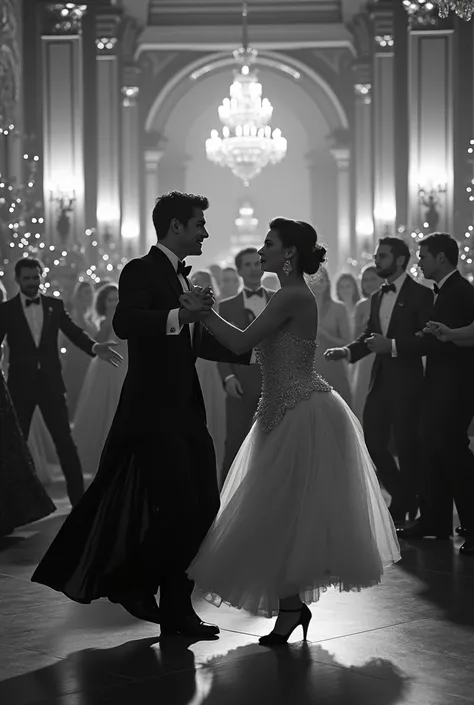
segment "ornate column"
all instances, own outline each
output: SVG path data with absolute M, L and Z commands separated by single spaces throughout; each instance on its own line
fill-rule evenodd
M 437 23 L 420 22 L 411 26 L 409 41 L 409 64 L 408 68 L 410 119 L 409 194 L 409 229 L 422 228 L 425 221 L 429 230 L 444 230 L 452 233 L 453 219 L 453 43 L 454 37 L 452 29 L 439 29 Z
M 83 118 L 83 84 L 81 20 L 88 6 L 71 3 L 59 3 L 46 6 L 44 19 L 46 24 L 41 38 L 42 50 L 41 54 L 43 79 L 42 92 L 43 109 L 44 193 L 46 219 L 46 235 L 50 242 L 66 245 L 80 241 L 85 229 L 84 206 Z
M 139 29 L 137 23 L 128 17 L 123 22 L 122 43 L 122 56 L 123 60 L 121 82 L 121 124 L 122 128 L 121 141 L 122 165 L 121 192 L 122 214 L 121 237 L 123 254 L 128 257 L 138 254 L 143 254 L 147 248 L 147 230 L 140 227 L 142 201 L 141 196 L 142 177 L 140 165 L 140 144 L 139 107 L 138 100 L 140 89 L 140 70 L 134 59 Z
M 144 155 L 145 177 L 145 195 L 143 219 L 145 226 L 142 230 L 146 235 L 146 247 L 149 247 L 156 242 L 156 235 L 152 220 L 152 212 L 157 198 L 160 194 L 159 183 L 159 165 L 164 152 L 159 146 L 159 141 L 156 146 L 145 149 Z
M 15 9 L 15 5 L 12 0 L 2 0 L 2 19 L 0 25 L 0 173 L 4 178 L 17 184 L 21 182 L 22 167 L 20 134 L 22 129 L 22 119 L 20 101 L 21 82 L 20 77 L 21 72 L 20 35 Z
M 371 4 L 370 14 L 373 25 L 374 43 L 372 96 L 373 112 L 374 193 L 373 209 L 375 225 L 375 233 L 377 237 L 387 234 L 394 234 L 396 230 L 395 160 L 394 141 L 394 58 L 393 13 L 392 0 L 381 0 Z
M 99 241 L 104 242 L 112 240 L 118 244 L 120 240 L 121 211 L 120 192 L 120 149 L 121 145 L 120 124 L 120 81 L 117 33 L 120 20 L 119 10 L 107 7 L 97 16 L 96 35 L 96 72 L 97 90 L 96 95 L 97 117 L 97 227 Z
M 337 167 L 337 200 L 338 206 L 337 215 L 338 219 L 337 228 L 337 257 L 338 267 L 342 267 L 351 256 L 351 202 L 350 179 L 350 148 L 346 145 L 333 143 L 330 149 L 332 155 L 335 160 Z

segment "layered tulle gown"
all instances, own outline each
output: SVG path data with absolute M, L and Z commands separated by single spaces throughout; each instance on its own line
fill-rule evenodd
M 128 363 L 126 343 L 122 342 L 114 348 L 125 359 L 119 367 L 115 367 L 98 357 L 94 358 L 88 368 L 77 406 L 73 427 L 73 437 L 77 447 L 83 471 L 87 475 L 96 475 L 102 451 L 110 429 L 118 404 L 123 383 L 126 375 Z M 110 327 L 110 331 L 102 332 L 102 338 L 111 339 L 117 338 Z
M 278 599 L 298 593 L 305 603 L 317 602 L 321 592 L 333 585 L 343 591 L 356 590 L 378 584 L 386 567 L 401 559 L 394 526 L 380 491 L 374 468 L 365 444 L 360 424 L 345 402 L 314 369 L 316 343 L 281 329 L 257 346 L 257 357 L 262 369 L 262 395 L 254 424 L 235 459 L 222 490 L 220 511 L 188 573 L 207 598 L 216 604 L 224 602 L 255 614 L 273 615 L 278 612 Z

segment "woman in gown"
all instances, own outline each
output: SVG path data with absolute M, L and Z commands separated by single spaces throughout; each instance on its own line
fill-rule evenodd
M 114 416 L 127 370 L 127 350 L 126 343 L 122 341 L 115 349 L 124 357 L 124 361 L 118 368 L 106 363 L 97 356 L 90 363 L 78 402 L 73 428 L 73 437 L 77 446 L 83 470 L 86 475 L 95 474 L 99 464 L 100 456 Z M 100 331 L 94 338 L 99 342 L 115 339 L 115 335 L 112 326 L 112 320 L 118 300 L 118 288 L 116 284 L 110 283 L 101 287 L 96 293 L 95 310 L 100 323 Z
M 306 223 L 279 218 L 273 220 L 260 253 L 263 270 L 277 272 L 282 286 L 263 311 L 243 332 L 211 312 L 202 320 L 218 340 L 237 353 L 255 347 L 262 370 L 262 394 L 254 424 L 237 455 L 221 492 L 221 509 L 187 572 L 210 600 L 268 616 L 279 614 L 274 630 L 259 642 L 269 645 L 285 642 L 294 628 L 301 623 L 305 636 L 311 613 L 306 605 L 319 599 L 320 593 L 332 585 L 347 592 L 379 584 L 385 568 L 401 558 L 395 529 L 380 491 L 373 463 L 365 445 L 360 424 L 340 395 L 314 370 L 318 309 L 313 294 L 304 281 L 303 273 L 314 274 L 324 259 L 325 249 L 318 245 L 315 230 Z M 182 304 L 193 311 L 200 308 L 198 295 L 191 293 L 182 295 Z
M 327 269 L 323 266 L 318 272 L 317 276 L 311 278 L 309 282 L 310 287 L 314 294 L 319 308 L 318 347 L 316 353 L 315 365 L 318 373 L 327 380 L 332 387 L 337 391 L 351 407 L 352 397 L 350 386 L 348 365 L 344 360 L 331 364 L 324 356 L 324 352 L 335 345 L 341 347 L 352 341 L 349 316 L 344 304 L 333 300 L 331 293 L 331 285 Z
M 63 340 L 66 351 L 64 358 L 63 377 L 66 388 L 66 393 L 70 420 L 74 418 L 80 394 L 91 359 L 92 358 L 67 340 Z M 85 280 L 76 284 L 71 299 L 72 307 L 71 316 L 75 323 L 95 339 L 97 328 L 93 320 L 94 289 L 90 281 Z
M 355 329 L 354 338 L 359 337 L 364 331 L 370 315 L 370 298 L 380 287 L 383 283 L 383 279 L 377 274 L 377 268 L 373 265 L 366 265 L 361 272 L 361 289 L 363 298 L 357 303 L 355 317 Z M 352 407 L 354 412 L 361 422 L 366 399 L 369 387 L 370 378 L 374 357 L 374 353 L 363 358 L 353 366 L 353 374 L 352 379 L 353 387 L 352 391 L 353 395 L 353 403 Z
M 351 273 L 345 272 L 338 277 L 336 284 L 336 295 L 338 300 L 345 305 L 349 317 L 351 340 L 353 340 L 355 328 L 355 316 L 357 304 L 361 298 L 357 281 Z
M 226 394 L 218 371 L 216 362 L 198 358 L 196 362 L 196 369 L 199 377 L 205 404 L 208 429 L 213 440 L 216 454 L 216 468 L 221 469 L 224 454 L 226 427 L 225 400 Z M 219 295 L 219 290 L 216 282 L 209 270 L 199 270 L 190 275 L 192 284 L 203 288 L 210 287 L 217 301 Z M 217 303 L 214 310 L 218 311 Z
M 19 425 L 0 364 L 0 532 L 0 537 L 11 533 L 14 529 L 47 516 L 57 509 L 42 486 L 36 474 L 34 464 L 27 445 L 21 432 Z M 6 292 L 0 281 L 0 305 L 6 298 Z M 2 349 L 0 345 L 0 363 L 2 363 Z

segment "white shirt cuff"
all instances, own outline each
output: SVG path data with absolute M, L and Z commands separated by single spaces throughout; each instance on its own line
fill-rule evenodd
M 391 356 L 393 357 L 397 357 L 398 355 L 395 339 L 392 339 L 392 345 Z
M 346 346 L 345 345 L 343 349 L 346 350 L 347 354 L 346 361 L 350 363 L 351 361 L 351 351 L 349 347 Z
M 97 348 L 98 344 L 99 343 L 95 342 L 92 347 L 92 353 L 95 355 L 97 355 Z
M 228 380 L 236 376 L 235 374 L 229 374 L 231 375 L 227 375 L 224 379 L 224 386 L 225 386 Z
M 255 350 L 252 350 L 251 356 L 249 364 L 257 364 L 257 362 Z
M 174 309 L 169 312 L 167 320 L 166 335 L 179 335 L 182 329 L 182 325 L 180 325 L 179 320 L 179 307 L 178 309 Z

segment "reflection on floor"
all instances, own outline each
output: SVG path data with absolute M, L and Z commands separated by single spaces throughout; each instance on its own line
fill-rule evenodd
M 450 705 L 474 702 L 474 560 L 458 556 L 459 539 L 453 542 L 426 541 L 403 545 L 403 562 L 389 570 L 382 585 L 361 593 L 341 594 L 330 590 L 313 609 L 308 644 L 300 643 L 301 629 L 294 634 L 288 646 L 272 650 L 259 646 L 258 636 L 270 630 L 273 622 L 225 607 L 218 609 L 196 598 L 196 610 L 207 620 L 221 625 L 221 638 L 212 642 L 187 640 L 177 637 L 160 641 L 159 627 L 133 619 L 118 606 L 101 600 L 89 606 L 74 604 L 63 596 L 28 581 L 34 567 L 55 534 L 69 508 L 66 501 L 58 496 L 59 513 L 0 540 L 0 705 L 266 705 Z

